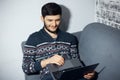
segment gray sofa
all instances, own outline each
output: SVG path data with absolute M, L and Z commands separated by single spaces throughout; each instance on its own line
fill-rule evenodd
M 120 56 L 120 30 L 105 25 L 100 23 L 93 23 L 89 24 L 83 29 L 84 30 L 79 32 L 73 33 L 78 38 L 79 42 L 79 50 L 81 58 L 81 60 L 86 64 L 84 65 L 89 65 L 97 63 L 100 63 L 96 69 L 97 72 L 99 72 L 98 79 L 96 80 L 120 80 L 120 71 L 119 73 L 120 64 L 119 60 Z M 29 75 L 31 76 L 25 75 L 25 80 L 39 80 L 39 75 Z
M 92 23 L 90 24 L 89 24 L 84 28 L 82 32 L 78 32 L 74 34 L 77 36 L 77 37 L 79 41 L 79 49 L 81 58 L 86 65 L 88 65 L 96 63 L 100 63 L 98 67 L 97 66 L 96 71 L 100 72 L 98 76 L 98 79 L 96 80 L 120 80 L 120 70 L 119 72 L 120 64 L 119 60 L 120 56 L 120 30 L 114 28 L 100 23 Z

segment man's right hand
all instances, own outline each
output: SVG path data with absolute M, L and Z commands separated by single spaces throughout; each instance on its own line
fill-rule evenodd
M 47 64 L 55 64 L 59 66 L 65 65 L 64 64 L 64 58 L 61 56 L 56 54 L 51 57 L 47 59 L 41 61 L 41 65 L 43 68 L 46 67 Z

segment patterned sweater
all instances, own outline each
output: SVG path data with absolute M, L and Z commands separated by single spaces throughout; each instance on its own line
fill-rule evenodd
M 41 60 L 45 59 L 54 55 L 55 54 L 57 54 L 62 55 L 67 54 L 68 59 L 70 59 L 79 58 L 78 49 L 78 42 L 76 37 L 71 34 L 70 34 L 66 32 L 64 32 L 60 30 L 58 30 L 58 35 L 57 39 L 53 39 L 44 29 L 42 29 L 38 32 L 36 32 L 30 35 L 24 47 L 23 63 L 22 66 L 23 71 L 27 74 L 32 74 L 39 73 L 41 70 L 43 73 L 44 69 L 41 67 L 40 62 Z

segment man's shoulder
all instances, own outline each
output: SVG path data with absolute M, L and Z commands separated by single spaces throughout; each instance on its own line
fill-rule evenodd
M 37 31 L 36 31 L 30 34 L 29 37 L 39 37 L 41 34 L 40 35 L 41 31 L 41 30 Z
M 26 42 L 27 45 L 35 45 L 33 46 L 37 45 L 40 40 L 39 40 L 41 36 L 40 31 L 35 31 L 37 32 L 32 32 L 34 33 L 30 34 Z
M 39 32 L 37 31 L 32 33 L 31 33 L 29 37 L 35 37 L 39 35 Z
M 70 42 L 78 42 L 77 37 L 73 35 L 73 34 L 68 32 L 62 31 L 61 34 L 62 38 Z
M 76 36 L 75 36 L 71 33 L 63 31 L 62 30 L 62 35 L 66 37 L 72 38 L 76 38 Z

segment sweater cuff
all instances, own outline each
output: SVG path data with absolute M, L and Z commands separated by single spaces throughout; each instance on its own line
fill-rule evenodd
M 34 67 L 36 71 L 40 71 L 42 68 L 40 64 L 41 63 L 37 61 L 36 60 L 35 65 Z

